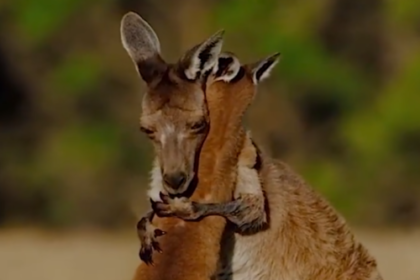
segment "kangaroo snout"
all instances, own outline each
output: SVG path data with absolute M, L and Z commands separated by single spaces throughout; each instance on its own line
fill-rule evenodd
M 165 173 L 163 176 L 163 179 L 166 185 L 175 191 L 176 191 L 183 187 L 187 179 L 187 174 L 181 171 L 177 172 L 169 173 Z

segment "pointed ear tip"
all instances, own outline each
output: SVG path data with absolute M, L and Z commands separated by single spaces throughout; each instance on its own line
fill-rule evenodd
M 272 57 L 274 59 L 278 60 L 282 55 L 280 52 L 277 52 L 273 54 Z
M 123 16 L 121 21 L 125 21 L 130 19 L 131 18 L 139 18 L 140 16 L 136 13 L 132 11 L 128 11 L 130 12 L 125 13 Z
M 229 51 L 222 51 L 221 53 L 220 51 L 219 58 L 226 58 L 231 57 L 236 58 L 235 54 L 233 52 Z
M 139 16 L 136 12 L 132 11 L 128 11 L 125 15 L 126 16 Z
M 225 32 L 225 30 L 223 29 L 221 29 L 215 33 L 212 37 L 218 40 L 222 40 L 224 36 Z
M 136 25 L 140 24 L 144 25 L 148 25 L 147 21 L 144 20 L 140 15 L 135 12 L 131 11 L 130 11 L 123 15 L 123 16 L 121 20 L 121 26 L 127 25 L 128 24 L 133 23 Z

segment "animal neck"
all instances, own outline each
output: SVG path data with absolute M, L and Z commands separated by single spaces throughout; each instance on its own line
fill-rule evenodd
M 199 178 L 198 185 L 194 193 L 193 197 L 200 199 L 207 197 L 214 201 L 227 201 L 231 199 L 233 194 L 236 175 L 236 170 L 239 154 L 242 148 L 246 134 L 242 124 L 242 119 L 249 103 L 237 103 L 238 99 L 240 93 L 221 93 L 218 97 L 212 96 L 211 100 L 207 100 L 210 119 L 210 129 L 202 147 L 199 158 L 198 177 Z

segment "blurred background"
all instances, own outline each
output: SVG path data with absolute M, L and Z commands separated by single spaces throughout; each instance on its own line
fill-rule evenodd
M 39 274 L 43 280 L 75 278 L 69 271 L 93 270 L 97 273 L 107 268 L 115 273 L 98 274 L 98 279 L 112 279 L 133 273 L 137 258 L 138 244 L 133 230 L 136 220 L 148 206 L 145 194 L 152 157 L 152 146 L 139 131 L 138 121 L 144 83 L 138 78 L 133 65 L 120 43 L 119 25 L 122 15 L 130 10 L 137 12 L 151 24 L 160 38 L 165 60 L 174 61 L 188 49 L 223 27 L 226 31 L 224 49 L 233 51 L 245 62 L 252 62 L 279 50 L 283 56 L 270 78 L 259 87 L 259 95 L 247 114 L 247 124 L 259 144 L 270 154 L 287 162 L 342 213 L 375 253 L 388 279 L 420 279 L 420 268 L 413 263 L 420 255 L 420 234 L 416 229 L 420 222 L 420 0 L 277 0 L 134 0 L 83 1 L 79 0 L 2 0 L 0 6 L 0 230 L 0 264 L 0 279 L 5 280 L 25 279 L 15 268 L 34 259 L 41 252 L 51 256 L 37 259 L 47 261 L 45 270 L 40 263 L 31 276 Z M 98 262 L 98 269 L 88 266 L 82 256 Z M 68 266 L 55 265 L 56 275 L 51 269 L 51 259 Z M 410 272 L 405 277 L 394 272 L 393 268 Z

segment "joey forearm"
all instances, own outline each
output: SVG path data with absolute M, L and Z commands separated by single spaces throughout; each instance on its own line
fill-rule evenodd
M 136 227 L 137 229 L 138 234 L 142 232 L 146 227 L 148 223 L 151 223 L 153 218 L 155 214 L 156 213 L 152 210 L 154 209 L 149 209 L 142 217 L 138 222 Z
M 223 216 L 224 217 L 237 227 L 238 231 L 244 233 L 256 231 L 260 229 L 266 225 L 267 218 L 264 204 L 265 200 L 264 196 L 253 194 L 242 194 L 240 197 L 232 201 L 217 203 L 205 203 L 193 202 L 185 198 L 169 198 L 168 196 L 162 195 L 161 196 L 163 202 L 153 202 L 153 208 L 158 216 L 174 216 L 186 220 L 197 220 L 203 217 L 213 215 Z
M 265 207 L 265 197 L 261 195 L 246 193 L 248 194 L 243 194 L 238 198 L 232 201 L 227 207 L 226 214 L 226 218 L 236 226 L 237 226 L 239 232 L 245 233 L 257 231 L 261 229 L 266 226 L 267 220 L 267 215 Z
M 214 203 L 208 204 L 194 203 L 196 210 L 204 216 L 213 215 L 219 215 L 224 217 L 237 227 L 238 231 L 241 232 L 255 231 L 263 227 L 266 222 L 266 214 L 264 204 L 264 198 L 265 197 L 253 194 L 242 194 L 240 197 L 232 201 L 223 203 Z

